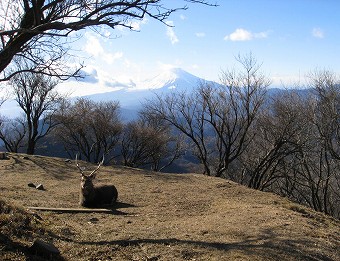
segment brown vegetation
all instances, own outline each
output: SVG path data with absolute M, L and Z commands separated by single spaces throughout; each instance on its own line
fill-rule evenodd
M 65 260 L 340 260 L 340 222 L 327 216 L 272 194 L 249 189 L 227 180 L 194 174 L 162 174 L 134 169 L 102 166 L 98 174 L 98 183 L 114 183 L 120 194 L 114 214 L 100 213 L 68 213 L 29 211 L 12 207 L 13 203 L 24 208 L 29 206 L 78 208 L 78 198 L 80 181 L 79 172 L 74 163 L 55 158 L 9 154 L 9 159 L 0 161 L 0 183 L 1 197 L 7 204 L 1 202 L 0 217 L 0 243 L 1 255 L 6 260 L 25 260 L 30 257 L 26 249 L 36 237 L 53 242 Z M 26 185 L 31 182 L 44 184 L 45 190 L 38 190 Z M 18 222 L 17 215 L 22 217 Z

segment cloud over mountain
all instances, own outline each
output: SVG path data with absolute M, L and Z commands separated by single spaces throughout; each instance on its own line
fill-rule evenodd
M 116 87 L 122 87 L 118 89 L 110 91 L 85 95 L 90 99 L 99 101 L 108 100 L 118 100 L 123 107 L 136 106 L 140 106 L 143 101 L 147 98 L 151 98 L 156 94 L 164 94 L 176 91 L 190 91 L 198 87 L 201 82 L 208 82 L 179 68 L 168 68 L 155 76 L 145 80 L 135 82 L 131 79 L 129 83 L 114 82 L 106 83 L 107 86 Z
M 98 73 L 96 69 L 94 68 L 92 68 L 88 70 L 80 70 L 79 74 L 83 77 L 79 79 L 77 79 L 81 82 L 89 83 L 94 84 L 99 82 Z

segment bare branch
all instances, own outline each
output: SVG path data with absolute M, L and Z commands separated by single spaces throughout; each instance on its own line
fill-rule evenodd
M 2 80 L 8 80 L 16 74 L 15 72 L 7 72 L 7 69 L 10 65 L 15 57 L 20 56 L 36 65 L 37 70 L 34 68 L 27 68 L 28 71 L 37 72 L 48 70 L 48 75 L 57 75 L 61 78 L 66 78 L 75 74 L 61 73 L 56 70 L 52 70 L 48 67 L 44 69 L 42 61 L 46 62 L 50 60 L 48 56 L 52 54 L 56 46 L 61 50 L 67 49 L 68 39 L 71 32 L 78 31 L 87 28 L 105 26 L 114 29 L 118 26 L 124 27 L 134 30 L 131 24 L 132 21 L 139 20 L 149 17 L 165 24 L 166 19 L 173 13 L 179 10 L 186 10 L 187 6 L 175 8 L 168 8 L 164 5 L 162 0 L 127 0 L 123 1 L 101 0 L 13 0 L 5 4 L 0 7 L 0 73 L 2 73 Z M 210 6 L 217 6 L 204 0 L 186 0 L 185 2 Z M 39 50 L 46 42 L 54 44 L 46 46 L 40 53 L 33 53 L 32 50 Z M 63 52 L 64 57 L 68 52 Z M 60 41 L 61 37 L 65 40 Z M 52 65 L 58 65 L 57 62 Z

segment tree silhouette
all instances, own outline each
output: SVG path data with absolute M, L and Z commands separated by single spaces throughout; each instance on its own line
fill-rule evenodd
M 164 5 L 162 0 L 125 0 L 121 1 L 103 0 L 15 0 L 11 1 L 2 1 L 0 8 L 0 71 L 2 80 L 7 80 L 21 71 L 27 71 L 47 74 L 64 78 L 72 76 L 76 76 L 79 69 L 71 73 L 60 60 L 67 54 L 68 49 L 67 44 L 71 33 L 77 31 L 90 27 L 97 27 L 105 26 L 114 29 L 118 26 L 125 27 L 133 30 L 132 21 L 141 20 L 147 17 L 151 18 L 166 24 L 165 20 L 174 12 L 187 9 L 187 6 L 176 8 L 170 8 Z M 20 60 L 20 63 L 25 63 L 27 66 L 19 71 L 17 67 L 11 68 L 11 64 L 15 60 Z M 204 0 L 184 0 L 184 2 L 213 5 Z

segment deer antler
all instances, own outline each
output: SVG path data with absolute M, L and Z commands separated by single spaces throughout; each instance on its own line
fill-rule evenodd
M 93 177 L 95 173 L 100 167 L 104 162 L 104 155 L 103 153 L 103 157 L 101 161 L 100 163 L 99 161 L 99 164 L 96 169 L 91 172 L 88 176 L 89 177 Z M 78 154 L 76 154 L 76 156 L 75 160 L 77 168 L 78 168 L 83 176 L 87 176 L 84 173 L 83 169 L 79 166 L 79 164 L 77 160 L 78 156 Z
M 85 175 L 82 169 L 79 165 L 78 160 L 77 162 L 78 154 L 77 152 L 75 160 L 77 168 L 78 168 L 83 176 Z
M 104 162 L 104 155 L 103 153 L 103 157 L 101 161 L 95 170 L 93 170 L 89 176 L 92 176 L 90 177 L 94 176 L 95 173 L 100 167 Z

